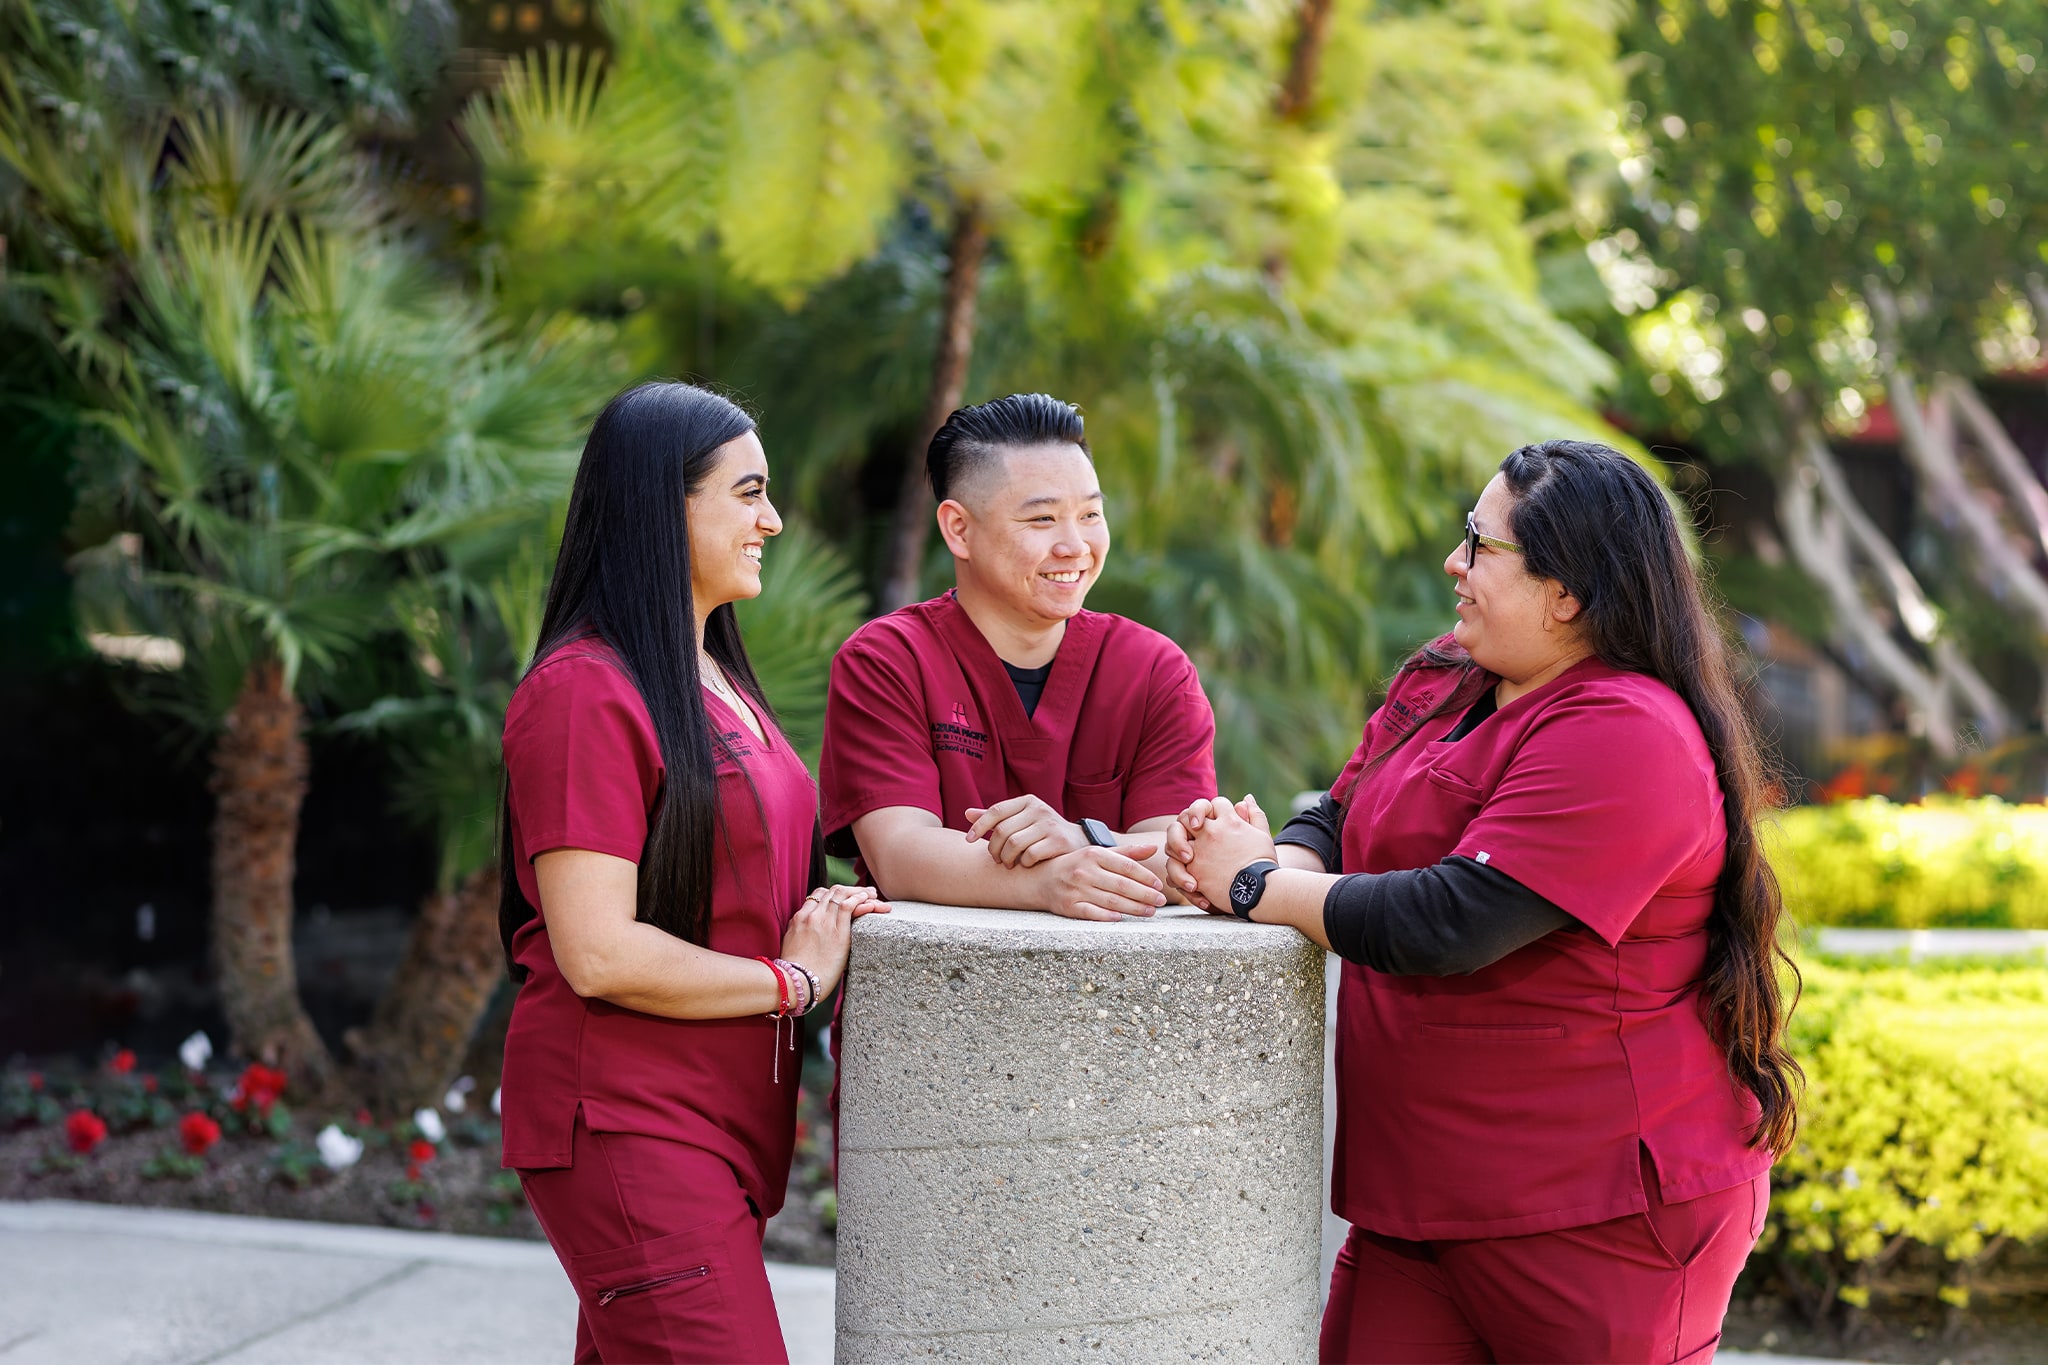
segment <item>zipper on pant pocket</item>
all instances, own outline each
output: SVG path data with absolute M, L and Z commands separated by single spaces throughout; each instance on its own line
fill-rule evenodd
M 690 1269 L 607 1290 L 599 1296 L 597 1302 L 600 1307 L 608 1306 L 617 1297 L 650 1291 L 676 1282 L 708 1276 L 710 1267 L 706 1264 Z

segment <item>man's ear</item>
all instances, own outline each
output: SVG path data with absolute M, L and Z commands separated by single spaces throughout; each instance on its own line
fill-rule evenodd
M 970 558 L 966 537 L 972 522 L 972 514 L 958 501 L 950 498 L 940 503 L 936 511 L 936 520 L 939 531 L 949 551 L 956 559 L 965 560 Z

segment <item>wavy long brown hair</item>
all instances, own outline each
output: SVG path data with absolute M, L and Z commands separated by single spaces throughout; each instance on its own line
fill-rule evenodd
M 1509 536 L 1521 545 L 1527 573 L 1557 581 L 1581 604 L 1580 627 L 1598 658 L 1615 668 L 1655 677 L 1688 703 L 1711 753 L 1724 801 L 1727 852 L 1708 926 L 1709 947 L 1700 1005 L 1734 1080 L 1757 1098 L 1761 1113 L 1750 1142 L 1787 1152 L 1794 1137 L 1803 1072 L 1784 1044 L 1785 1025 L 1798 991 L 1799 975 L 1781 943 L 1782 894 L 1759 841 L 1758 823 L 1770 806 L 1765 758 L 1736 682 L 1730 650 L 1665 493 L 1643 467 L 1612 448 L 1590 442 L 1554 440 L 1517 449 L 1499 466 L 1512 499 Z M 1434 667 L 1463 673 L 1401 743 L 1427 731 L 1435 717 L 1470 706 L 1491 678 L 1459 650 L 1432 641 L 1403 664 L 1401 672 Z M 1375 754 L 1360 781 L 1402 745 Z

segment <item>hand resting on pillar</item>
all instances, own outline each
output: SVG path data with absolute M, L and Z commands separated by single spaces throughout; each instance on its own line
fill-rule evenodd
M 1160 856 L 1161 839 L 1122 843 L 1115 850 L 1087 845 L 1025 864 L 1022 854 L 1049 840 L 1044 832 L 1020 848 L 1017 839 L 1035 823 L 1031 818 L 1005 832 L 1004 850 L 1016 855 L 1016 865 L 1007 865 L 993 847 L 978 848 L 982 835 L 945 828 L 936 814 L 918 807 L 898 806 L 876 810 L 856 819 L 851 829 L 877 885 L 892 899 L 1001 908 L 1045 910 L 1068 917 L 1097 920 L 1149 915 L 1168 902 L 1164 880 L 1142 860 Z M 1011 806 L 1018 808 L 998 815 L 990 829 L 1027 812 L 1018 799 L 969 815 L 984 818 Z

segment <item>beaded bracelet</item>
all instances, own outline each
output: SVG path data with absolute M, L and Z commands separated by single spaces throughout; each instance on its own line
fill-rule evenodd
M 805 981 L 807 989 L 807 997 L 803 1008 L 798 1014 L 807 1014 L 817 1005 L 819 997 L 819 988 L 816 976 L 801 963 L 790 960 L 781 960 Z

